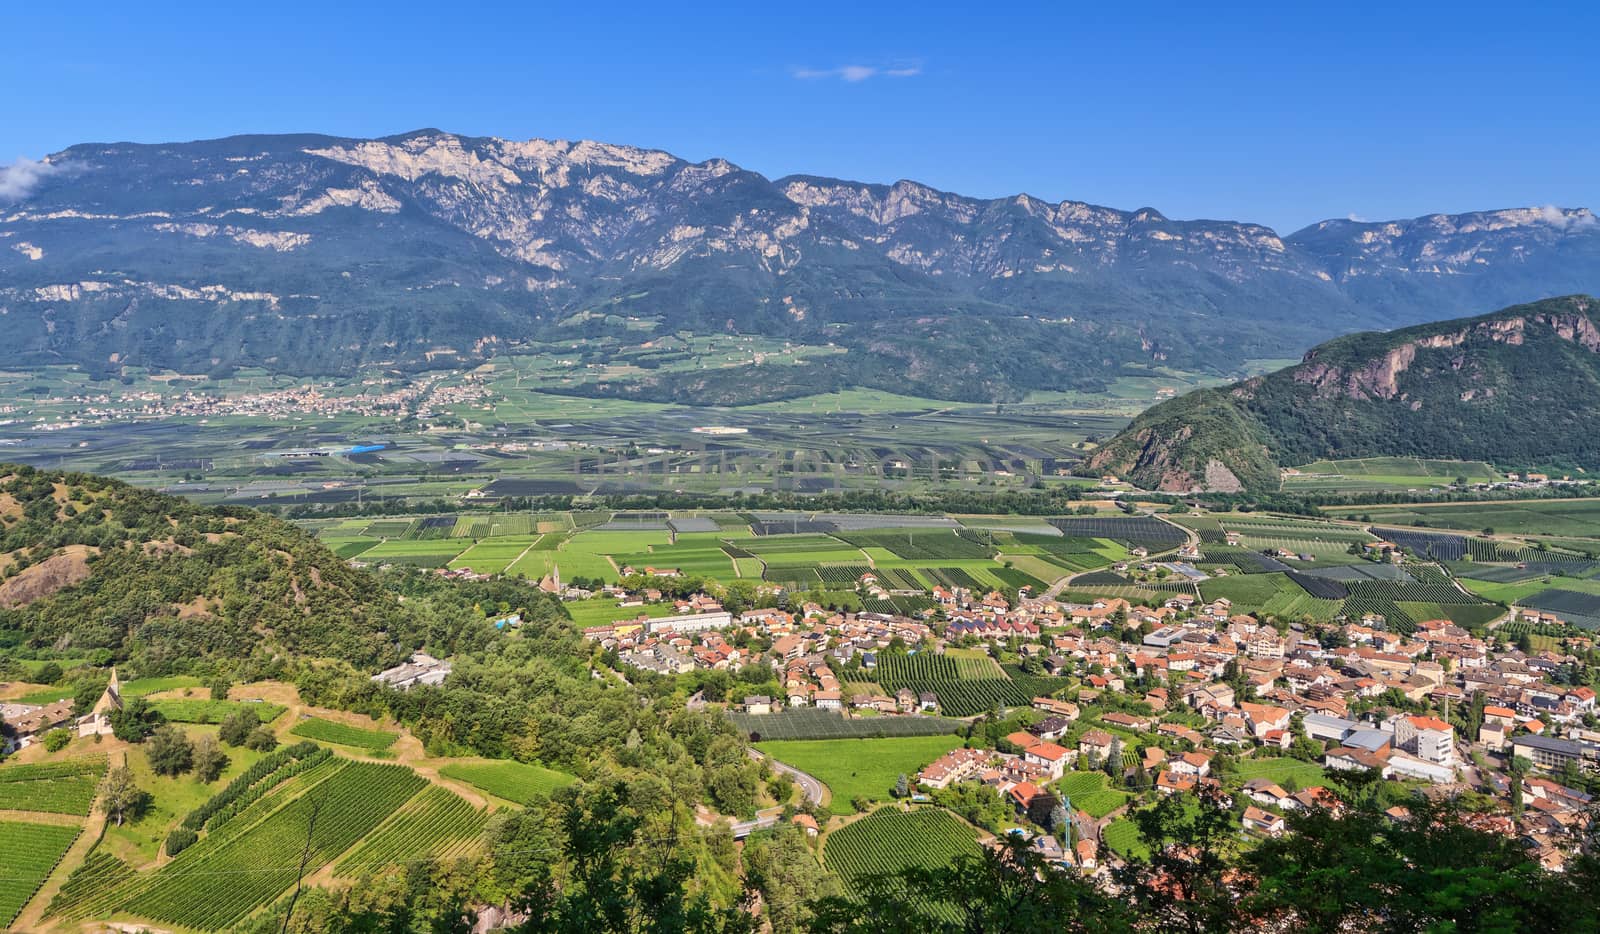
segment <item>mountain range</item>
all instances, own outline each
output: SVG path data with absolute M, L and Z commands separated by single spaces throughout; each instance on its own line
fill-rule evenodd
M 311 135 L 247 136 L 177 144 L 80 144 L 45 158 L 0 206 L 0 315 L 8 335 L 0 366 L 72 363 L 109 376 L 127 364 L 197 372 L 247 365 L 304 375 L 340 374 L 374 364 L 406 369 L 473 364 L 493 355 L 604 336 L 728 332 L 846 348 L 787 376 L 789 394 L 861 384 L 952 399 L 1011 400 L 1032 389 L 1099 388 L 1129 367 L 1159 366 L 1229 375 L 1251 360 L 1295 356 L 1318 340 L 1361 329 L 1390 328 L 1567 292 L 1600 292 L 1600 225 L 1588 209 L 1527 208 L 1389 222 L 1328 220 L 1285 237 L 1257 223 L 1169 219 L 1150 207 L 1132 211 L 1027 196 L 975 199 L 904 180 L 887 186 L 808 176 L 769 179 L 720 159 L 691 163 L 665 152 L 585 141 L 511 141 L 424 130 L 372 141 Z M 693 380 L 661 381 L 650 390 L 688 402 L 709 389 Z
M 1320 460 L 1390 455 L 1486 461 L 1510 467 L 1556 466 L 1583 470 L 1600 469 L 1600 299 L 1570 296 L 1516 306 L 1486 315 L 1337 338 L 1310 350 L 1299 364 L 1225 387 L 1198 390 L 1148 409 L 1089 459 L 1091 469 L 1118 473 L 1147 488 L 1174 491 L 1257 491 L 1278 489 L 1281 469 Z

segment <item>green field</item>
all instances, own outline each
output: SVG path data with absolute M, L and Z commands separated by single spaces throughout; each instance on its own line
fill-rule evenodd
M 456 761 L 442 767 L 439 773 L 446 777 L 464 782 L 499 798 L 518 804 L 525 804 L 538 795 L 547 795 L 575 780 L 571 775 L 541 766 L 510 760 L 481 760 L 477 761 Z
M 185 698 L 152 701 L 151 706 L 170 721 L 182 723 L 219 723 L 233 712 L 247 708 L 254 711 L 263 724 L 272 722 L 287 709 L 279 704 Z
M 1292 782 L 1296 791 L 1323 784 L 1325 780 L 1324 770 L 1318 764 L 1287 757 L 1240 758 L 1232 775 L 1245 782 L 1257 778 L 1266 778 L 1281 785 Z
M 1261 574 L 1236 574 L 1221 578 L 1214 578 L 1200 583 L 1200 591 L 1203 598 L 1209 602 L 1224 597 L 1237 606 L 1259 607 L 1283 594 L 1308 596 L 1303 589 L 1280 572 Z
M 475 809 L 460 796 L 440 787 L 429 787 L 422 791 L 375 831 L 337 865 L 335 875 L 348 878 L 377 872 L 387 867 L 422 859 L 443 859 L 464 855 L 476 847 L 487 823 L 488 811 Z
M 949 735 L 966 727 L 965 721 L 927 715 L 856 717 L 847 718 L 835 711 L 802 707 L 789 708 L 770 714 L 749 714 L 730 710 L 727 715 L 745 736 L 769 740 L 804 740 Z
M 1070 799 L 1073 809 L 1084 811 L 1094 818 L 1102 818 L 1124 805 L 1131 796 L 1127 792 L 1108 787 L 1109 779 L 1104 772 L 1068 772 L 1056 786 L 1060 793 Z
M 951 866 L 964 857 L 975 857 L 981 854 L 972 829 L 941 808 L 925 808 L 906 812 L 884 807 L 863 819 L 829 834 L 823 856 L 826 867 L 839 875 L 847 891 L 859 894 L 859 884 L 868 877 L 890 875 L 913 867 L 936 868 Z M 923 905 L 935 914 L 951 920 L 953 915 L 940 907 L 934 893 L 924 893 Z
M 1449 604 L 1421 602 L 1398 601 L 1397 606 L 1413 619 L 1419 622 L 1436 619 L 1447 619 L 1464 628 L 1472 629 L 1480 627 L 1504 615 L 1506 610 L 1498 606 L 1490 604 Z
M 328 720 L 312 717 L 300 721 L 290 731 L 293 735 L 312 740 L 363 749 L 376 753 L 386 750 L 398 740 L 398 734 L 388 731 L 359 728 Z
M 1536 500 L 1395 507 L 1376 506 L 1342 507 L 1331 511 L 1369 515 L 1374 523 L 1381 524 L 1475 531 L 1492 528 L 1496 534 L 1526 534 L 1600 538 L 1600 500 Z
M 1552 578 L 1542 578 L 1525 582 L 1503 583 L 1484 581 L 1468 577 L 1462 577 L 1458 580 L 1466 588 L 1479 596 L 1497 603 L 1510 605 L 1522 599 L 1555 586 Z M 1562 585 L 1565 586 L 1573 582 L 1562 579 Z
M 1374 457 L 1358 459 L 1318 461 L 1297 467 L 1299 474 L 1284 478 L 1283 489 L 1290 492 L 1357 492 L 1420 489 L 1444 486 L 1461 476 L 1470 482 L 1488 482 L 1504 478 L 1489 465 L 1481 462 L 1394 457 Z
M 851 814 L 856 810 L 850 801 L 858 796 L 874 802 L 888 800 L 900 774 L 905 774 L 912 782 L 917 771 L 946 752 L 963 745 L 961 738 L 950 736 L 923 736 L 863 739 L 768 741 L 755 744 L 763 753 L 814 776 L 828 786 L 832 793 L 831 811 L 837 814 Z
M 468 568 L 479 574 L 493 574 L 502 573 L 526 551 L 533 547 L 540 536 L 521 536 L 523 537 L 489 538 L 480 540 L 449 562 L 451 568 Z
M 0 809 L 88 816 L 100 781 L 107 768 L 107 759 L 104 755 L 20 765 L 0 765 Z
M 619 607 L 615 598 L 599 597 L 585 600 L 568 602 L 563 605 L 571 615 L 575 626 L 581 628 L 602 625 L 616 621 L 634 619 L 642 615 L 652 618 L 660 618 L 675 615 L 674 604 L 662 602 L 628 607 Z
M 995 706 L 1010 707 L 1026 706 L 1032 699 L 991 659 L 937 655 L 927 651 L 913 654 L 882 656 L 873 677 L 890 693 L 906 687 L 917 693 L 928 691 L 937 695 L 940 712 L 951 717 L 973 716 L 992 710 Z
M 139 697 L 175 690 L 198 687 L 200 683 L 199 679 L 191 676 L 168 676 L 136 679 L 122 682 L 120 686 L 120 693 L 124 698 Z M 18 699 L 21 703 L 36 704 L 46 704 L 73 696 L 74 690 L 70 685 L 59 685 L 30 693 Z
M 81 827 L 49 825 L 17 821 L 0 821 L 0 922 L 8 927 L 49 875 L 81 831 Z

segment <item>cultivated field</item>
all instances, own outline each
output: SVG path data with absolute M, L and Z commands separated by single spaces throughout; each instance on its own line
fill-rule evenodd
M 953 736 L 794 741 L 764 741 L 755 745 L 765 754 L 816 777 L 829 787 L 833 794 L 831 808 L 837 814 L 854 813 L 853 798 L 862 797 L 869 801 L 887 801 L 901 773 L 912 780 L 919 769 L 948 751 L 963 745 L 963 740 Z
M 869 877 L 891 875 L 913 867 L 936 868 L 952 865 L 964 857 L 977 857 L 980 852 L 972 829 L 942 809 L 924 808 L 908 812 L 884 808 L 863 819 L 831 833 L 828 837 L 823 856 L 825 865 L 839 875 L 848 892 L 857 892 L 861 881 Z M 940 910 L 936 893 L 925 893 L 924 905 L 933 912 L 953 919 L 953 914 Z
M 440 775 L 467 783 L 498 798 L 518 804 L 526 804 L 536 796 L 547 796 L 557 789 L 574 781 L 573 776 L 537 765 L 508 760 L 478 760 L 474 761 L 454 761 L 440 769 Z

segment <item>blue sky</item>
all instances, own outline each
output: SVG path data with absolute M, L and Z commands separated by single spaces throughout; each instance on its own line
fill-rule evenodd
M 694 160 L 720 156 L 773 177 L 799 172 L 887 182 L 906 177 L 967 194 L 1080 199 L 1122 208 L 1154 206 L 1170 216 L 1256 220 L 1286 232 L 1325 217 L 1385 218 L 1523 205 L 1600 206 L 1600 70 L 1594 63 L 1600 4 L 939 4 L 665 4 L 216 3 L 18 4 L 5 14 L 0 76 L 0 162 L 42 155 L 80 141 L 170 141 L 252 132 L 310 131 L 370 137 L 430 126 L 476 135 L 596 139 L 665 149 Z

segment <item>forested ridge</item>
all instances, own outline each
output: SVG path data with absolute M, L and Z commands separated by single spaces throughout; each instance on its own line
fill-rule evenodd
M 1570 295 L 1512 307 L 1488 315 L 1337 338 L 1313 349 L 1295 366 L 1226 387 L 1199 390 L 1150 408 L 1090 459 L 1092 470 L 1117 472 L 1148 488 L 1181 491 L 1193 488 L 1271 490 L 1278 486 L 1278 468 L 1320 460 L 1392 455 L 1482 461 L 1509 467 L 1532 466 L 1595 470 L 1600 463 L 1600 299 Z

